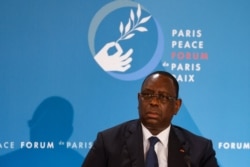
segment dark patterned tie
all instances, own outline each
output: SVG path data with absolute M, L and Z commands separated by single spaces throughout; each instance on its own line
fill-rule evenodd
M 145 161 L 146 166 L 144 167 L 158 167 L 158 159 L 154 148 L 155 144 L 160 140 L 156 137 L 151 137 L 149 138 L 150 146 L 146 156 L 146 163 Z

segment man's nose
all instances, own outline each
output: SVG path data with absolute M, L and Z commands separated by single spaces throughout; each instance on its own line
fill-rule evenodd
M 152 97 L 151 98 L 150 103 L 153 104 L 159 104 L 160 102 L 158 96 L 154 96 Z

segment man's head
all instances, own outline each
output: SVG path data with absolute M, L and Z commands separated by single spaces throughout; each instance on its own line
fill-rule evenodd
M 148 75 L 145 79 L 142 84 L 141 91 L 138 95 L 139 107 L 138 105 L 140 119 L 145 127 L 153 134 L 155 135 L 159 133 L 170 125 L 173 116 L 176 115 L 181 105 L 181 99 L 178 99 L 179 86 L 177 81 L 170 73 L 163 71 L 157 71 Z

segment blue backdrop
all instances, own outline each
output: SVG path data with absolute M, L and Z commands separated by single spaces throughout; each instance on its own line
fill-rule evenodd
M 250 23 L 249 14 L 250 3 L 246 0 L 217 1 L 185 0 L 139 0 L 135 1 L 125 0 L 93 0 L 89 1 L 85 0 L 22 0 L 0 0 L 0 7 L 0 166 L 60 166 L 80 166 L 95 138 L 97 132 L 127 120 L 137 118 L 137 94 L 144 76 L 155 70 L 166 70 L 175 75 L 180 84 L 180 96 L 183 100 L 183 105 L 173 122 L 213 141 L 219 163 L 223 167 L 248 167 L 250 163 L 250 130 L 248 105 L 250 101 L 249 54 Z

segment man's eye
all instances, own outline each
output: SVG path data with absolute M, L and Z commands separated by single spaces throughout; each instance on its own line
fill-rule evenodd
M 166 96 L 164 95 L 159 94 L 158 97 L 161 99 L 166 99 Z

